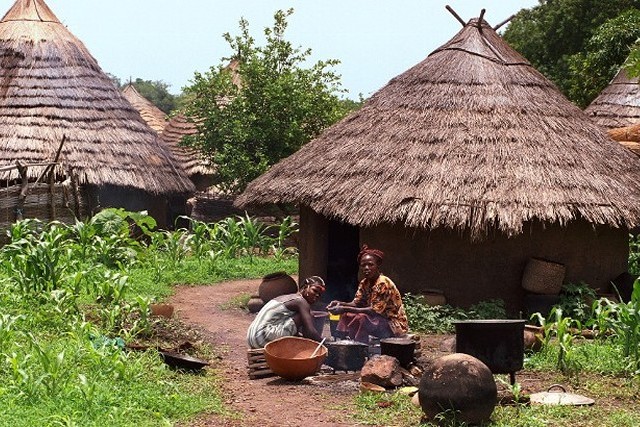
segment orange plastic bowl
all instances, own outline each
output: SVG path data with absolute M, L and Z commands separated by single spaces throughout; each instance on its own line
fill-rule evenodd
M 287 380 L 296 381 L 312 375 L 319 371 L 328 353 L 327 349 L 323 344 L 314 357 L 310 357 L 313 352 L 317 348 L 319 343 L 310 339 L 299 337 L 283 337 L 266 344 L 264 348 L 265 359 L 270 369 L 277 375 Z

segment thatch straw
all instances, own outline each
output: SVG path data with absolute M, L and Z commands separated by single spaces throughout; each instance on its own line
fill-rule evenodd
M 561 94 L 556 87 L 502 40 L 486 22 L 472 20 L 451 40 L 420 63 L 392 80 L 368 100 L 362 108 L 331 127 L 296 153 L 280 162 L 250 184 L 236 202 L 238 206 L 269 203 L 293 203 L 307 206 L 325 216 L 363 227 L 386 223 L 399 223 L 415 228 L 446 227 L 468 232 L 475 240 L 494 228 L 513 236 L 522 232 L 524 223 L 534 220 L 564 224 L 580 217 L 595 224 L 609 224 L 616 227 L 632 226 L 640 222 L 640 159 L 608 138 L 604 131 Z
M 640 88 L 637 78 L 630 78 L 624 69 L 620 69 L 610 83 L 591 103 L 584 111 L 596 123 L 607 128 L 618 128 L 632 125 L 640 122 Z
M 196 125 L 188 120 L 183 114 L 177 114 L 169 120 L 161 135 L 161 138 L 189 177 L 197 174 L 204 175 L 209 175 L 213 173 L 210 163 L 196 150 L 181 144 L 184 137 L 195 134 L 197 131 Z
M 122 94 L 140 114 L 143 120 L 155 131 L 159 134 L 161 134 L 167 124 L 167 115 L 146 98 L 140 94 L 132 84 L 127 84 L 123 90 L 122 88 Z
M 64 135 L 66 139 L 60 159 L 59 175 L 69 167 L 76 171 L 80 184 L 111 185 L 140 189 L 155 194 L 185 193 L 193 191 L 194 187 L 183 171 L 176 167 L 172 156 L 164 149 L 157 136 L 141 118 L 139 114 L 116 88 L 82 43 L 65 28 L 42 0 L 18 0 L 0 22 L 0 152 L 5 163 L 51 161 Z M 0 181 L 17 178 L 16 172 L 0 173 Z M 37 168 L 29 168 L 34 177 L 42 172 Z

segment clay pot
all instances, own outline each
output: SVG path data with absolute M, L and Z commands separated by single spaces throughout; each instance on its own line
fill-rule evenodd
M 543 336 L 543 332 L 542 328 L 530 325 L 525 325 L 524 334 L 524 349 L 528 351 L 538 351 L 542 348 Z
M 284 337 L 270 342 L 265 345 L 264 350 L 265 359 L 272 372 L 285 379 L 294 381 L 301 380 L 318 372 L 325 360 L 328 352 L 327 348 L 322 345 L 313 358 L 311 356 L 318 346 L 319 343 L 310 339 L 299 337 Z
M 255 313 L 259 312 L 261 308 L 265 305 L 264 301 L 257 295 L 253 295 L 249 301 L 247 303 L 247 308 L 250 313 Z
M 159 316 L 167 318 L 171 318 L 172 317 L 174 312 L 174 308 L 173 305 L 167 304 L 150 304 L 150 306 L 151 314 L 155 316 Z
M 429 419 L 433 419 L 439 414 L 454 417 L 456 421 L 471 424 L 479 424 L 489 420 L 497 402 L 497 387 L 491 371 L 487 366 L 478 359 L 466 354 L 456 353 L 435 359 L 425 370 L 419 385 L 419 401 L 423 411 Z
M 295 293 L 299 290 L 297 284 L 293 278 L 284 272 L 277 272 L 264 276 L 262 281 L 258 288 L 258 294 L 260 298 L 265 303 L 278 296 L 288 294 Z

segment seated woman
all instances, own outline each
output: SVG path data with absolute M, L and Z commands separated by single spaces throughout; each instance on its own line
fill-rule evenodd
M 360 282 L 353 301 L 349 302 L 332 301 L 326 308 L 333 314 L 341 314 L 336 330 L 357 341 L 368 343 L 370 335 L 380 338 L 385 338 L 405 335 L 408 330 L 408 323 L 400 293 L 391 279 L 381 274 L 379 268 L 385 255 L 381 250 L 369 249 L 365 244 L 358 256 L 358 262 L 363 278 Z
M 254 348 L 262 348 L 269 342 L 281 337 L 300 335 L 320 342 L 322 331 L 316 331 L 311 311 L 311 305 L 315 303 L 326 289 L 323 279 L 317 276 L 312 276 L 304 280 L 298 293 L 281 295 L 267 302 L 258 313 L 248 329 L 247 336 L 249 347 Z

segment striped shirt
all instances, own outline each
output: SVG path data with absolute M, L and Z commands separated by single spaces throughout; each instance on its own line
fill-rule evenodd
M 252 348 L 262 348 L 267 343 L 283 336 L 292 336 L 296 335 L 298 331 L 293 318 L 296 312 L 287 309 L 284 303 L 274 299 L 267 302 L 264 307 L 260 310 L 248 329 L 247 338 L 248 345 Z

